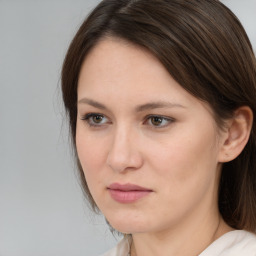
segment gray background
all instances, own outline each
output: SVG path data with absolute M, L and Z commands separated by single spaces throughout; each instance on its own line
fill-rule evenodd
M 60 71 L 62 62 L 69 43 L 85 16 L 99 1 L 79 0 L 55 0 L 51 1 L 27 0 L 0 0 L 0 158 L 0 256 L 95 256 L 113 246 L 116 242 L 104 221 L 103 217 L 95 217 L 88 209 L 82 195 L 74 169 L 69 144 L 59 88 Z M 223 0 L 238 16 L 244 25 L 256 50 L 256 0 Z

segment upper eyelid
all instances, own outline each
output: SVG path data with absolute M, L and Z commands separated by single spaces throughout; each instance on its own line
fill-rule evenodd
M 166 120 L 170 122 L 176 121 L 175 120 L 175 118 L 170 117 L 162 115 L 155 115 L 154 114 L 146 116 L 144 120 L 146 120 L 146 121 L 153 117 L 158 117 L 164 119 L 162 120 Z
M 95 112 L 91 112 L 89 113 L 88 113 L 81 115 L 81 119 L 83 119 L 90 118 L 90 117 L 99 115 L 100 116 L 106 117 L 107 116 L 100 113 L 95 113 L 97 112 L 93 113 Z
M 167 116 L 159 114 L 151 114 L 147 115 L 143 118 L 146 119 L 153 117 L 158 117 L 168 120 L 175 120 L 174 118 Z M 107 115 L 100 113 L 95 112 L 92 112 L 85 114 L 80 117 L 84 119 L 87 117 L 89 117 L 97 115 L 102 116 L 108 119 L 110 119 Z
M 98 116 L 102 116 L 104 118 L 108 119 L 109 121 L 109 119 L 106 115 L 98 113 L 90 113 L 86 114 L 82 116 L 82 120 L 87 120 L 92 117 Z
M 158 117 L 169 120 L 174 120 L 174 118 L 167 116 L 159 114 L 150 114 L 146 116 L 145 119 L 153 117 Z

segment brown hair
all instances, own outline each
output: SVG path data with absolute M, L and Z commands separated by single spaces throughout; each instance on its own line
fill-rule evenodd
M 238 107 L 246 105 L 252 109 L 254 116 L 256 116 L 256 62 L 250 42 L 240 22 L 230 10 L 217 0 L 103 0 L 92 12 L 80 27 L 69 48 L 62 68 L 62 88 L 64 104 L 68 114 L 74 148 L 77 149 L 75 144 L 77 109 L 77 84 L 81 66 L 88 52 L 102 39 L 107 36 L 112 36 L 124 39 L 135 44 L 146 48 L 159 59 L 175 80 L 186 90 L 197 98 L 206 102 L 212 107 L 217 124 L 221 127 L 225 119 L 230 118 Z M 234 160 L 223 165 L 219 189 L 219 209 L 225 221 L 231 226 L 237 229 L 244 229 L 255 232 L 256 228 L 256 123 L 254 119 L 249 141 L 241 154 Z M 93 209 L 97 211 L 97 207 L 90 193 L 80 164 L 77 157 L 78 165 L 85 194 L 89 200 Z

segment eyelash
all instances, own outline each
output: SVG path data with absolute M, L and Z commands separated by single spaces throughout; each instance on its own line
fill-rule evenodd
M 97 124 L 92 121 L 92 118 L 96 117 L 107 118 L 103 115 L 98 113 L 89 113 L 85 115 L 80 119 L 83 120 L 91 127 L 100 127 L 103 125 L 101 124 Z
M 154 128 L 158 129 L 167 127 L 169 124 L 174 122 L 176 120 L 173 118 L 167 117 L 159 115 L 148 115 L 147 117 L 146 115 L 144 122 L 143 120 L 143 124 L 147 124 L 148 122 L 152 122 L 148 125 L 152 126 Z M 92 119 L 96 117 L 99 117 L 103 119 L 105 118 L 108 119 L 108 118 L 101 114 L 97 113 L 88 113 L 81 118 L 81 120 L 84 120 L 90 127 L 94 127 L 99 128 L 103 125 L 107 123 L 112 123 L 107 121 L 104 123 L 95 123 Z M 152 124 L 152 123 L 153 118 L 158 119 L 162 122 L 164 121 L 167 122 L 166 124 L 161 126 L 161 122 L 160 125 L 156 125 Z
M 175 119 L 173 118 L 163 116 L 159 115 L 150 115 L 146 116 L 144 123 L 151 122 L 150 126 L 151 126 L 158 129 L 167 127 L 169 125 L 175 121 Z M 152 124 L 152 120 L 153 118 L 160 119 L 162 123 L 164 120 L 166 123 L 166 124 L 161 126 L 161 123 L 158 127 L 158 125 L 154 125 Z

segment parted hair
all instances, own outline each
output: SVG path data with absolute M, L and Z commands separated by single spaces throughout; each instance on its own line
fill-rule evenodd
M 209 104 L 213 111 L 215 120 L 219 127 L 223 126 L 225 120 L 232 117 L 236 109 L 242 106 L 249 106 L 256 118 L 256 61 L 251 44 L 242 25 L 234 14 L 218 0 L 103 0 L 98 5 L 89 15 L 80 27 L 69 47 L 63 64 L 61 82 L 63 99 L 69 122 L 72 141 L 82 184 L 83 190 L 93 209 L 97 211 L 98 209 L 89 191 L 76 151 L 77 89 L 81 66 L 88 53 L 101 40 L 107 37 L 116 37 L 145 48 L 158 58 L 170 74 L 184 89 L 197 98 Z M 232 161 L 223 164 L 219 187 L 219 196 L 218 200 L 219 210 L 224 219 L 231 227 L 256 232 L 256 120 L 254 119 L 249 141 L 240 155 Z

